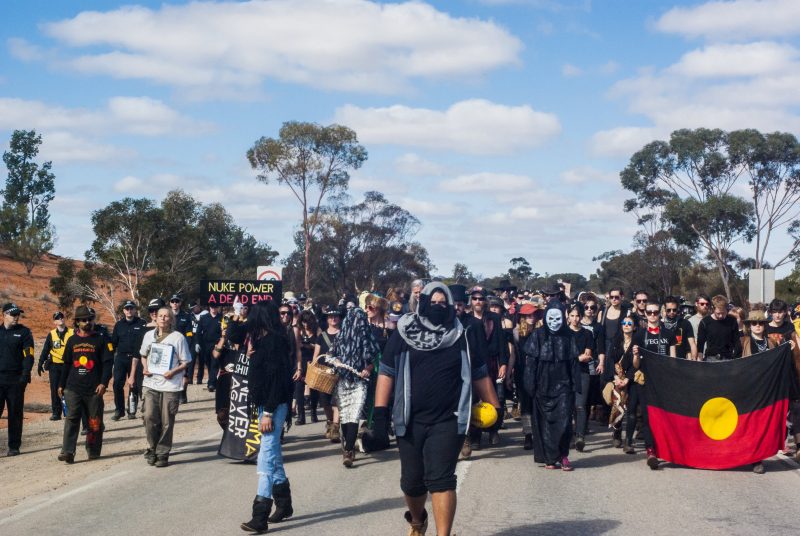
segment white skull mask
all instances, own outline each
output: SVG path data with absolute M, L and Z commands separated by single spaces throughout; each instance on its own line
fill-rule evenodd
M 560 330 L 563 324 L 563 315 L 561 310 L 557 308 L 552 308 L 547 310 L 545 317 L 546 324 L 548 328 L 551 332 L 556 332 Z

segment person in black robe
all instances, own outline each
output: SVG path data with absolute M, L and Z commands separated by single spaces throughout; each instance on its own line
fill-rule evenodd
M 524 376 L 524 386 L 532 400 L 532 423 L 534 460 L 538 463 L 544 463 L 546 469 L 572 470 L 568 457 L 570 441 L 572 434 L 572 417 L 576 394 L 581 392 L 580 372 L 575 343 L 566 322 L 563 304 L 553 299 L 546 308 L 544 325 L 536 330 L 529 338 L 525 345 L 526 362 Z

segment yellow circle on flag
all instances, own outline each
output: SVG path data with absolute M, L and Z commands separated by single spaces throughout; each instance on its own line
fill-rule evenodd
M 80 365 L 81 365 L 85 366 L 88 361 L 87 357 L 85 356 L 80 356 L 78 362 L 79 360 Z
M 722 397 L 716 397 L 705 402 L 700 411 L 699 418 L 700 425 L 704 433 L 713 440 L 723 440 L 728 438 L 736 429 L 738 422 L 738 413 L 735 405 L 729 399 Z

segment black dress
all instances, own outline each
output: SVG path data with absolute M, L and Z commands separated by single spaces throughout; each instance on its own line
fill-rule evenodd
M 579 364 L 574 340 L 567 329 L 552 333 L 545 327 L 540 327 L 532 334 L 525 345 L 526 362 L 524 376 L 525 389 L 532 398 L 532 419 L 534 458 L 536 462 L 551 465 L 561 462 L 562 458 L 568 456 L 570 442 L 572 434 L 572 416 L 576 394 L 581 390 Z

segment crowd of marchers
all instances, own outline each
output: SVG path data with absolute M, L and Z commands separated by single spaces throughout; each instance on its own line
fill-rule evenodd
M 5 303 L 0 331 L 0 412 L 8 412 L 8 456 L 19 455 L 22 449 L 24 392 L 34 370 L 50 379 L 52 421 L 63 421 L 63 440 L 57 460 L 73 464 L 81 433 L 89 460 L 102 456 L 106 388 L 113 386 L 113 420 L 143 418 L 146 464 L 168 467 L 176 414 L 188 400 L 189 384 L 204 384 L 215 396 L 215 418 L 224 431 L 228 425 L 233 368 L 242 354 L 248 358 L 249 407 L 261 433 L 257 490 L 250 520 L 241 525 L 244 530 L 257 533 L 294 515 L 289 484 L 280 447 L 292 425 L 312 425 L 341 450 L 343 467 L 351 468 L 358 454 L 389 448 L 395 436 L 401 462 L 400 486 L 408 508 L 405 515 L 410 535 L 424 534 L 428 526 L 426 499 L 430 494 L 437 534 L 450 534 L 455 513 L 456 463 L 482 448 L 519 448 L 531 450 L 535 461 L 547 470 L 573 471 L 569 450 L 583 451 L 588 433 L 610 428 L 612 446 L 634 456 L 642 446 L 649 468 L 659 467 L 647 421 L 640 361 L 642 349 L 680 359 L 714 361 L 737 359 L 789 343 L 800 366 L 800 307 L 777 300 L 740 308 L 721 296 L 698 295 L 692 304 L 677 296 L 660 300 L 638 291 L 628 301 L 620 288 L 609 289 L 603 296 L 586 291 L 571 297 L 562 285 L 521 291 L 504 281 L 495 289 L 414 280 L 407 289 L 342 294 L 340 302 L 321 307 L 303 294 L 285 292 L 282 299 L 225 308 L 195 301 L 185 310 L 180 295 L 148 301 L 146 318 L 140 318 L 138 303 L 126 301 L 113 327 L 99 324 L 94 310 L 84 304 L 71 311 L 71 326 L 62 311 L 55 311 L 36 364 L 33 333 L 19 321 L 24 312 L 16 303 Z M 800 401 L 791 401 L 786 449 L 800 461 Z M 313 368 L 335 372 L 335 387 L 318 391 L 307 381 Z M 488 426 L 475 420 L 476 402 L 495 409 L 496 417 Z M 509 420 L 522 421 L 519 438 L 507 427 Z M 753 472 L 764 473 L 763 464 L 756 463 Z

